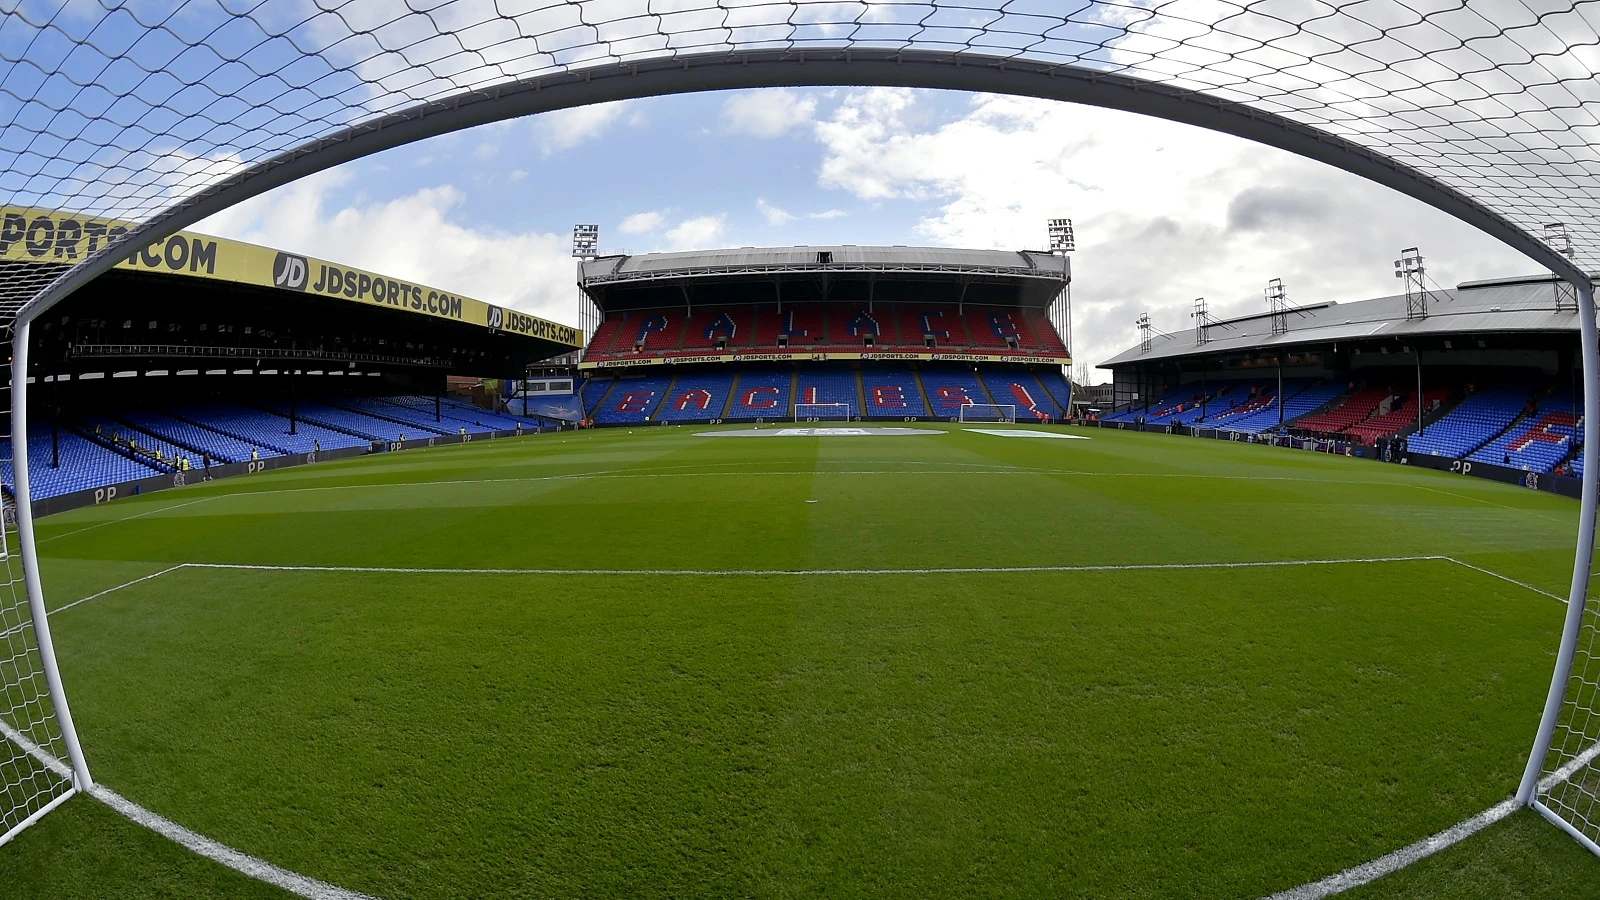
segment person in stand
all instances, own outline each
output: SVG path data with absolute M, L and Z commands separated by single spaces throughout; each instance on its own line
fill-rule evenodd
M 313 445 L 314 452 L 320 454 L 320 439 L 314 438 Z
M 259 450 L 253 447 L 251 451 L 250 457 L 251 461 L 258 461 L 260 458 Z
M 1512 461 L 1508 451 L 1503 455 L 1503 465 L 1510 466 L 1512 465 Z

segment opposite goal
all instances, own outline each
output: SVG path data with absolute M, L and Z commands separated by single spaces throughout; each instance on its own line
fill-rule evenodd
M 850 403 L 837 402 L 839 403 L 796 403 L 794 421 L 799 422 L 826 421 L 850 421 L 853 417 Z
M 1016 405 L 987 404 L 964 404 L 959 408 L 958 421 L 962 423 L 977 422 L 989 422 L 1016 423 Z

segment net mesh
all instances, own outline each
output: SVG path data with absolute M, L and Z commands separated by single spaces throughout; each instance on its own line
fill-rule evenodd
M 979 56 L 1145 80 L 1203 104 L 1228 101 L 1354 143 L 1488 209 L 1534 240 L 1546 240 L 1548 223 L 1563 223 L 1574 263 L 1590 272 L 1600 265 L 1600 0 L 1368 0 L 1340 5 L 1316 0 L 473 0 L 195 0 L 179 4 L 89 0 L 19 0 L 0 6 L 0 200 L 0 323 L 91 251 L 86 242 L 66 243 L 27 209 L 50 209 L 130 223 L 149 222 L 318 140 L 331 147 L 381 116 L 421 116 L 417 106 L 534 78 L 564 76 L 650 61 L 700 59 L 759 51 L 807 57 L 870 49 L 974 60 Z M 8 559 L 3 682 L 5 721 L 53 747 L 30 631 Z M 60 787 L 6 747 L 4 820 L 8 824 Z M 1600 733 L 1590 714 L 1599 675 L 1587 650 L 1562 751 L 1576 760 Z M 1583 787 L 1584 800 L 1546 796 L 1587 824 L 1594 791 Z M 127 251 L 109 234 L 93 251 L 101 258 Z
M 846 421 L 850 420 L 853 414 L 851 405 L 846 403 L 825 402 L 827 403 L 795 403 L 795 421 L 804 421 L 835 420 Z
M 1016 405 L 976 404 L 963 404 L 958 411 L 959 422 L 1016 422 Z
M 67 757 L 60 729 L 52 708 L 26 595 L 21 560 L 15 552 L 17 535 L 11 528 L 12 508 L 9 494 L 13 483 L 10 437 L 7 433 L 0 455 L 0 473 L 5 485 L 5 528 L 0 530 L 0 739 L 0 833 L 0 842 L 6 841 L 30 818 L 71 788 L 71 780 L 58 765 L 46 764 Z M 9 388 L 0 392 L 9 409 Z
M 1600 608 L 1591 592 L 1585 609 L 1562 713 L 1555 730 L 1537 793 L 1538 800 L 1594 842 L 1600 843 L 1600 769 L 1595 764 L 1600 752 Z M 1591 572 L 1591 584 L 1598 574 Z

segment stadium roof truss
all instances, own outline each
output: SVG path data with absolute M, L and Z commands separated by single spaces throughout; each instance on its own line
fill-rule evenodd
M 1319 160 L 1403 192 L 1482 229 L 1572 282 L 1579 292 L 1587 389 L 1584 505 L 1567 627 L 1544 719 L 1520 795 L 1598 852 L 1592 780 L 1571 777 L 1600 738 L 1564 699 L 1585 608 L 1595 508 L 1599 398 L 1591 278 L 1600 260 L 1600 0 L 1120 0 L 407 0 L 258 0 L 144 4 L 23 0 L 0 15 L 0 199 L 5 205 L 64 210 L 140 224 L 86 257 L 64 236 L 32 230 L 0 237 L 23 242 L 45 263 L 0 282 L 0 316 L 14 316 L 14 374 L 26 373 L 27 321 L 141 245 L 296 178 L 394 146 L 491 121 L 610 100 L 704 90 L 789 85 L 896 85 L 1007 93 L 1122 109 L 1225 132 Z M 23 419 L 13 415 L 22 557 L 33 568 Z M 33 571 L 28 590 L 55 693 L 59 690 Z M 69 732 L 75 780 L 88 784 L 88 771 Z M 22 412 L 25 378 L 13 378 L 13 409 Z M 1564 230 L 1572 246 L 1548 244 L 1544 235 Z M 55 707 L 71 732 L 63 694 Z

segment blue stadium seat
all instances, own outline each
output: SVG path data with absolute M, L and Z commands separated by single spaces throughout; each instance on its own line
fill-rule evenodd
M 763 372 L 743 374 L 737 382 L 727 418 L 737 420 L 763 419 L 772 420 L 784 420 L 792 417 L 791 396 L 793 377 L 789 372 Z
M 58 432 L 59 465 L 52 466 L 52 438 L 50 425 L 35 425 L 29 428 L 28 450 L 31 496 L 38 500 L 163 474 L 160 470 L 117 452 L 66 429 Z M 0 448 L 0 479 L 8 491 L 14 489 L 11 442 L 3 441 Z
M 868 369 L 860 374 L 866 400 L 866 415 L 875 417 L 902 418 L 907 416 L 928 417 L 930 412 L 914 374 L 910 369 Z
M 852 372 L 804 372 L 800 374 L 794 404 L 809 403 L 843 403 L 848 404 L 851 417 L 862 415 L 856 375 Z
M 672 380 L 670 376 L 656 375 L 642 378 L 620 380 L 606 397 L 605 401 L 594 414 L 596 423 L 611 424 L 643 423 L 648 415 L 653 417 Z
M 1533 392 L 1531 378 L 1510 380 L 1473 393 L 1439 420 L 1425 427 L 1422 433 L 1407 438 L 1408 452 L 1453 458 L 1465 457 L 1510 425 L 1523 410 Z
M 996 404 L 1011 405 L 1016 407 L 1018 421 L 1050 419 L 1059 420 L 1065 414 L 1063 409 L 1032 373 L 1020 369 L 1015 371 L 990 371 L 981 373 L 981 379 Z
M 735 377 L 729 372 L 723 371 L 680 375 L 659 409 L 658 418 L 663 421 L 675 422 L 700 421 L 722 418 Z
M 974 372 L 969 368 L 926 367 L 921 372 L 921 378 L 927 401 L 935 417 L 946 419 L 958 418 L 961 407 L 965 405 L 991 403 L 990 399 Z

